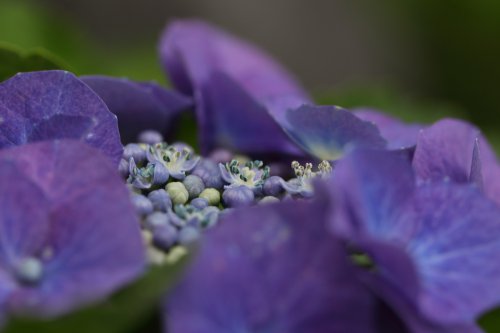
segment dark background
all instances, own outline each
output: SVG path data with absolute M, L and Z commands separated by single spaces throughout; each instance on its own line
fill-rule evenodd
M 289 68 L 320 101 L 348 106 L 359 105 L 373 105 L 397 114 L 408 120 L 432 120 L 441 115 L 452 115 L 471 120 L 483 128 L 495 141 L 497 128 L 500 124 L 498 91 L 500 87 L 500 2 L 488 0 L 411 0 L 407 1 L 385 0 L 182 0 L 170 1 L 148 0 L 18 0 L 0 0 L 0 39 L 27 48 L 41 46 L 60 56 L 76 73 L 101 73 L 141 79 L 165 80 L 156 58 L 156 41 L 167 21 L 180 17 L 200 17 L 217 24 L 237 35 L 252 41 L 268 51 Z

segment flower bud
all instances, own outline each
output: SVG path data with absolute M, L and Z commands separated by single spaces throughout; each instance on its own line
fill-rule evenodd
M 183 181 L 183 183 L 187 190 L 189 194 L 189 198 L 192 199 L 198 197 L 200 194 L 205 188 L 205 186 L 202 179 L 198 176 L 194 175 L 188 175 Z
M 160 186 L 166 184 L 169 178 L 169 173 L 167 169 L 162 163 L 155 161 L 150 164 L 154 164 L 153 177 L 151 184 L 154 186 Z
M 209 204 L 210 205 L 214 206 L 219 204 L 221 198 L 220 193 L 219 191 L 214 188 L 207 188 L 200 193 L 199 198 L 202 198 L 207 200 Z
M 228 207 L 239 207 L 248 206 L 253 204 L 255 198 L 254 193 L 251 189 L 246 186 L 242 185 L 237 187 L 229 187 L 224 191 L 223 196 L 222 195 L 224 204 Z
M 156 228 L 153 234 L 153 244 L 157 247 L 163 250 L 168 251 L 177 241 L 179 237 L 179 232 L 175 226 L 167 224 L 160 227 Z
M 149 214 L 144 221 L 144 225 L 147 229 L 152 231 L 154 234 L 154 230 L 159 227 L 169 224 L 169 220 L 168 215 L 162 212 L 152 212 L 154 213 Z
M 163 138 L 162 134 L 154 130 L 145 130 L 140 133 L 138 137 L 138 142 L 146 144 L 151 145 L 158 143 L 163 142 Z
M 267 196 L 279 197 L 284 191 L 282 184 L 283 179 L 281 177 L 277 176 L 271 176 L 264 182 L 263 189 L 263 193 Z
M 182 182 L 172 182 L 167 184 L 166 189 L 174 205 L 184 204 L 188 201 L 189 197 L 189 194 Z
M 132 158 L 134 159 L 135 163 L 139 164 L 143 163 L 146 159 L 146 151 L 137 144 L 131 143 L 127 144 L 124 148 L 123 157 L 126 161 L 129 161 L 131 157 Z
M 156 211 L 167 212 L 169 208 L 170 210 L 172 207 L 172 202 L 170 197 L 168 193 L 163 189 L 159 189 L 153 191 L 148 194 L 148 199 L 152 202 L 154 210 Z
M 182 228 L 179 232 L 178 236 L 178 240 L 179 244 L 183 245 L 187 245 L 191 244 L 195 242 L 199 239 L 200 235 L 200 231 L 195 227 L 191 226 L 187 226 Z
M 200 177 L 203 181 L 206 187 L 209 187 L 217 189 L 222 189 L 224 183 L 217 163 L 207 159 L 201 159 L 193 171 L 192 174 Z
M 209 203 L 207 199 L 203 198 L 194 198 L 190 203 L 192 206 L 199 210 L 201 210 L 209 206 Z
M 136 210 L 137 214 L 141 216 L 145 216 L 153 212 L 153 205 L 150 200 L 143 195 L 139 194 L 133 193 L 131 197 L 132 202 Z

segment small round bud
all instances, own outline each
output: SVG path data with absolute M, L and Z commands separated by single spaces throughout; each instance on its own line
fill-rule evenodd
M 280 202 L 281 201 L 277 198 L 273 196 L 267 196 L 263 198 L 257 203 L 260 204 L 264 204 Z
M 157 211 L 166 212 L 170 209 L 172 208 L 172 202 L 170 197 L 168 193 L 163 189 L 159 189 L 153 191 L 148 194 L 148 199 L 152 202 L 154 210 Z
M 249 188 L 245 186 L 239 186 L 237 187 L 230 187 L 225 190 L 222 197 L 224 202 L 227 207 L 239 207 L 248 206 L 253 204 L 255 199 L 254 192 Z
M 283 179 L 281 177 L 275 176 L 271 176 L 264 182 L 263 189 L 263 193 L 267 196 L 279 197 L 284 191 L 282 184 Z
M 141 216 L 145 216 L 153 212 L 153 205 L 151 201 L 143 195 L 139 194 L 133 193 L 131 197 L 132 202 L 136 210 L 137 214 Z
M 200 231 L 195 227 L 191 226 L 186 226 L 180 230 L 178 236 L 178 240 L 179 244 L 183 245 L 187 245 L 191 244 L 195 242 L 199 239 L 200 235 Z
M 124 148 L 123 157 L 126 161 L 129 161 L 131 157 L 132 158 L 134 159 L 135 163 L 140 164 L 146 160 L 146 151 L 137 144 L 131 143 L 127 144 Z
M 153 234 L 157 228 L 164 226 L 169 224 L 169 219 L 167 214 L 160 212 L 154 212 L 150 214 L 149 214 L 144 221 L 144 226 L 148 229 L 153 231 Z
M 200 177 L 203 181 L 206 187 L 209 187 L 217 189 L 223 189 L 224 182 L 221 176 L 220 170 L 218 164 L 208 159 L 201 159 L 198 163 L 194 170 L 193 170 L 192 174 Z
M 122 158 L 119 163 L 118 168 L 119 173 L 122 177 L 126 179 L 129 175 L 129 161 Z
M 155 229 L 153 233 L 153 244 L 157 247 L 163 250 L 167 251 L 177 242 L 179 235 L 178 229 L 172 225 L 168 224 Z
M 217 189 L 213 188 L 207 188 L 200 193 L 199 198 L 206 199 L 210 205 L 214 206 L 219 204 L 221 198 L 220 193 Z
M 172 182 L 167 184 L 166 189 L 174 205 L 184 204 L 188 201 L 189 197 L 189 194 L 182 182 Z
M 189 198 L 192 199 L 198 197 L 200 194 L 205 188 L 205 186 L 202 179 L 198 176 L 194 175 L 188 175 L 183 181 L 183 183 L 187 190 L 189 194 Z
M 154 130 L 145 130 L 140 133 L 138 137 L 138 142 L 146 144 L 151 145 L 158 143 L 163 142 L 163 138 L 162 134 Z
M 195 198 L 190 202 L 190 206 L 191 205 L 196 208 L 196 209 L 201 210 L 209 206 L 209 203 L 207 199 L 201 198 Z

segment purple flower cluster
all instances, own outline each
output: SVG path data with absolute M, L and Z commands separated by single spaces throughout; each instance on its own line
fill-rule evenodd
M 475 320 L 484 312 L 500 304 L 500 200 L 500 166 L 488 142 L 474 125 L 448 118 L 429 126 L 402 123 L 373 110 L 348 110 L 335 106 L 318 106 L 283 68 L 255 47 L 205 23 L 189 20 L 173 22 L 165 31 L 160 44 L 160 57 L 176 90 L 167 90 L 155 84 L 98 76 L 77 77 L 64 71 L 22 73 L 0 84 L 0 319 L 13 315 L 57 316 L 102 299 L 139 276 L 150 263 L 169 264 L 169 256 L 186 250 L 186 246 L 195 242 L 199 245 L 183 278 L 163 302 L 164 330 L 170 333 L 226 332 L 451 333 L 482 332 Z M 179 113 L 192 111 L 196 114 L 202 158 L 184 143 L 166 144 Z M 290 175 L 276 176 L 272 168 L 291 164 Z

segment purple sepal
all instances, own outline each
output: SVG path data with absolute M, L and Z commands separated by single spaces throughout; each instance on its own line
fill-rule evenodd
M 15 314 L 51 317 L 63 314 L 85 305 L 102 299 L 139 276 L 145 268 L 145 252 L 139 228 L 139 223 L 129 197 L 129 193 L 113 164 L 97 150 L 81 142 L 70 140 L 62 140 L 29 144 L 0 152 L 0 203 L 2 239 L 0 243 L 0 275 L 10 275 L 8 291 L 3 298 L 1 308 Z M 14 276 L 15 271 L 30 280 L 29 285 Z M 28 260 L 37 265 L 23 266 Z
M 224 215 L 219 226 L 206 233 L 197 255 L 179 285 L 168 298 L 165 307 L 165 330 L 171 333 L 218 332 L 267 332 L 271 333 L 292 332 L 334 332 L 375 333 L 372 314 L 372 296 L 357 281 L 353 274 L 353 270 L 346 260 L 344 248 L 327 230 L 322 213 L 324 209 L 309 202 L 293 202 L 236 209 Z
M 10 147 L 38 141 L 61 139 L 71 139 L 80 140 L 94 147 L 99 149 L 118 165 L 122 155 L 122 149 L 116 116 L 111 113 L 98 95 L 79 79 L 69 72 L 55 70 L 38 72 L 20 73 L 0 84 L 0 148 Z
M 391 152 L 375 151 L 357 151 L 338 163 L 329 188 L 334 193 L 331 224 L 338 234 L 363 251 L 372 259 L 377 269 L 374 274 L 384 281 L 384 288 L 393 288 L 400 297 L 411 302 L 411 308 L 415 309 L 427 320 L 439 326 L 472 324 L 480 314 L 500 303 L 500 282 L 497 277 L 500 273 L 500 264 L 490 259 L 500 256 L 500 209 L 484 196 L 476 186 L 449 182 L 428 182 L 417 186 L 410 163 L 400 155 Z M 414 315 L 402 313 L 402 317 Z
M 206 154 L 220 146 L 247 153 L 268 153 L 301 155 L 300 151 L 291 144 L 271 115 L 279 115 L 287 108 L 310 102 L 310 99 L 294 78 L 270 57 L 250 44 L 236 38 L 205 22 L 194 20 L 180 20 L 172 23 L 167 27 L 161 39 L 159 48 L 161 60 L 173 84 L 182 92 L 194 97 L 196 102 L 202 152 Z
M 413 124 L 406 124 L 395 118 L 391 117 L 386 114 L 370 109 L 359 108 L 352 110 L 355 115 L 361 119 L 372 123 L 378 127 L 381 135 L 387 142 L 387 148 L 392 149 L 402 149 L 412 147 L 416 145 L 417 140 L 420 130 L 424 128 L 424 125 L 412 123 Z
M 310 154 L 322 160 L 332 161 L 340 158 L 344 152 L 356 148 L 385 148 L 386 142 L 381 136 L 376 126 L 369 122 L 362 120 L 352 113 L 344 109 L 333 106 L 322 106 L 304 105 L 295 109 L 289 109 L 279 121 L 282 126 L 290 137 L 302 148 Z
M 127 79 L 102 76 L 82 76 L 81 79 L 84 82 L 100 96 L 107 105 L 110 111 L 118 117 L 118 121 L 121 137 L 123 143 L 136 142 L 140 133 L 145 130 L 156 130 L 164 135 L 168 133 L 172 128 L 173 121 L 179 113 L 192 107 L 192 103 L 191 99 L 181 94 L 174 91 L 168 90 L 153 82 L 135 82 Z

